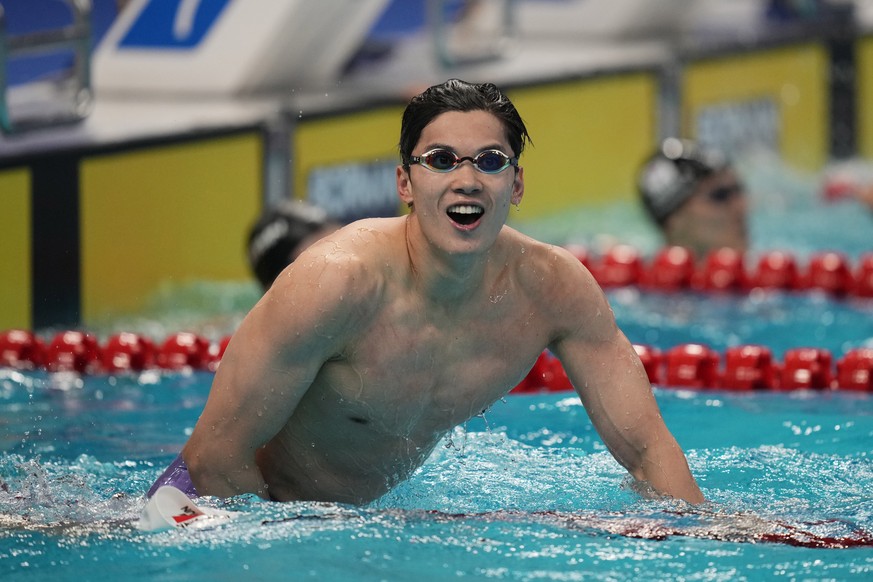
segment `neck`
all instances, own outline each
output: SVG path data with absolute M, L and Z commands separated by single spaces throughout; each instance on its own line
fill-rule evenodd
M 419 227 L 410 214 L 407 218 L 405 229 L 405 237 L 409 263 L 413 278 L 428 299 L 437 302 L 455 301 L 472 295 L 483 288 L 488 262 L 482 252 L 451 253 L 427 243 Z

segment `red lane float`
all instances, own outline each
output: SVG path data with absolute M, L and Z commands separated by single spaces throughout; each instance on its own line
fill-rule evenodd
M 665 360 L 666 370 L 665 384 L 670 386 L 700 389 L 710 388 L 718 385 L 718 372 L 719 356 L 715 351 L 704 345 L 691 343 L 675 346 L 666 352 Z
M 599 284 L 604 287 L 615 287 L 637 285 L 642 279 L 644 271 L 643 259 L 639 252 L 634 247 L 627 245 L 615 245 L 605 254 L 593 273 Z
M 561 363 L 550 351 L 544 351 L 540 355 L 525 378 L 512 390 L 515 392 L 563 391 L 573 388 Z
M 677 246 L 668 246 L 658 251 L 648 265 L 640 252 L 631 245 L 614 245 L 596 259 L 582 247 L 574 246 L 569 249 L 591 272 L 600 285 L 605 288 L 632 286 L 663 292 L 690 290 L 706 292 L 743 292 L 758 288 L 789 291 L 819 290 L 837 297 L 852 296 L 873 298 L 873 253 L 863 254 L 854 270 L 842 253 L 825 251 L 811 255 L 805 269 L 800 268 L 795 257 L 783 251 L 773 251 L 762 254 L 752 269 L 747 270 L 744 255 L 736 250 L 725 248 L 713 251 L 698 263 L 689 249 Z
M 195 333 L 183 332 L 170 334 L 158 348 L 151 339 L 134 333 L 122 332 L 110 336 L 102 347 L 94 335 L 81 331 L 70 330 L 57 333 L 47 345 L 31 331 L 12 329 L 0 333 L 0 368 L 12 368 L 22 370 L 42 369 L 49 372 L 71 372 L 86 374 L 139 372 L 150 369 L 160 369 L 172 371 L 193 370 L 215 371 L 230 340 L 230 335 L 215 344 Z
M 749 287 L 749 282 L 745 271 L 743 254 L 733 249 L 725 248 L 711 252 L 706 259 L 702 271 L 695 277 L 696 287 L 706 291 L 739 291 Z
M 232 335 L 227 335 L 220 340 L 218 348 L 217 356 L 217 360 L 220 361 L 223 357 L 231 339 Z
M 690 343 L 677 345 L 664 352 L 652 346 L 637 344 L 633 346 L 652 384 L 669 388 L 700 390 L 754 391 L 777 390 L 848 390 L 873 392 L 873 348 L 857 348 L 846 353 L 836 363 L 836 374 L 833 369 L 833 358 L 828 350 L 816 348 L 795 348 L 786 351 L 782 362 L 777 362 L 768 346 L 742 345 L 729 347 L 723 355 L 703 344 Z M 561 363 L 551 354 L 544 354 L 524 380 L 514 389 L 513 393 L 556 391 L 572 389 L 569 379 L 557 369 Z
M 97 340 L 93 335 L 79 331 L 65 331 L 56 334 L 47 348 L 45 355 L 45 369 L 50 372 L 76 372 L 84 374 L 92 374 L 101 372 L 101 350 Z
M 103 369 L 110 373 L 128 371 L 142 371 L 156 366 L 156 348 L 151 340 L 134 333 L 124 332 L 112 336 L 108 339 L 102 351 L 102 357 Z
M 649 270 L 644 274 L 642 286 L 660 291 L 678 291 L 690 288 L 695 272 L 695 266 L 694 257 L 690 250 L 679 246 L 671 246 L 663 249 L 656 254 Z
M 837 296 L 842 296 L 850 293 L 854 287 L 854 279 L 845 257 L 835 252 L 823 252 L 812 256 L 808 266 L 806 288 L 823 290 Z
M 645 371 L 651 383 L 656 384 L 660 384 L 663 378 L 661 371 L 663 364 L 663 355 L 661 351 L 652 346 L 638 344 L 634 344 L 633 346 L 643 365 Z
M 169 336 L 160 347 L 157 357 L 159 367 L 168 370 L 215 370 L 217 361 L 217 348 L 214 349 L 209 341 L 202 337 L 190 332 L 179 332 Z
M 873 253 L 865 253 L 861 258 L 857 267 L 855 278 L 855 286 L 854 291 L 856 296 L 869 298 L 873 297 Z
M 830 387 L 832 380 L 832 357 L 830 351 L 816 348 L 797 348 L 786 351 L 784 356 L 779 385 L 775 388 L 784 390 L 803 389 L 820 389 Z
M 840 388 L 848 390 L 869 391 L 873 392 L 873 348 L 857 348 L 846 353 L 837 363 L 837 377 L 835 382 Z
M 802 287 L 801 275 L 794 257 L 784 252 L 775 251 L 761 255 L 750 281 L 752 287 L 767 289 L 796 290 Z
M 19 369 L 35 369 L 44 365 L 45 345 L 36 335 L 29 331 L 17 329 L 13 329 L 0 334 L 0 367 L 9 367 Z
M 776 369 L 770 349 L 764 346 L 754 345 L 745 345 L 729 347 L 725 353 L 725 366 L 721 384 L 722 387 L 740 391 L 771 389 L 776 386 Z

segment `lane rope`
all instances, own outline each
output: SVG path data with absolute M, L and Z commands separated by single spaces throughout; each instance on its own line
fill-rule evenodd
M 650 382 L 657 386 L 703 390 L 716 389 L 743 391 L 763 390 L 834 389 L 873 392 L 873 348 L 856 348 L 835 359 L 827 348 L 802 347 L 786 350 L 781 362 L 775 358 L 770 348 L 760 345 L 741 345 L 729 347 L 721 353 L 701 343 L 684 343 L 665 350 L 642 344 L 634 345 Z M 102 344 L 90 333 L 74 330 L 59 332 L 47 343 L 31 331 L 16 329 L 0 333 L 0 367 L 24 370 L 43 370 L 51 373 L 72 372 L 86 375 L 136 373 L 148 370 L 216 372 L 231 336 L 226 336 L 216 343 L 189 331 L 170 334 L 160 345 L 137 333 L 123 332 L 111 336 Z M 544 351 L 525 378 L 513 389 L 513 393 L 572 390 L 572 386 L 559 360 L 548 351 Z
M 583 247 L 567 247 L 587 267 L 604 289 L 633 285 L 661 292 L 699 291 L 704 292 L 749 292 L 754 289 L 770 289 L 792 292 L 816 290 L 838 297 L 873 298 L 873 252 L 862 255 L 854 267 L 840 252 L 816 252 L 804 266 L 789 253 L 778 251 L 761 254 L 753 269 L 746 268 L 744 255 L 728 248 L 713 251 L 698 267 L 691 252 L 683 247 L 664 247 L 648 262 L 636 248 L 618 244 L 596 258 Z M 873 348 L 856 348 L 836 358 L 826 348 L 800 347 L 787 350 L 780 362 L 766 345 L 738 345 L 719 353 L 705 344 L 687 343 L 664 350 L 641 344 L 634 345 L 652 385 L 677 388 L 743 390 L 835 389 L 873 392 Z M 192 370 L 215 372 L 230 340 L 229 334 L 216 343 L 192 332 L 172 333 L 160 345 L 150 338 L 131 332 L 116 333 L 101 344 L 93 334 L 76 330 L 61 331 L 47 340 L 28 330 L 14 329 L 0 332 L 0 367 L 86 374 L 115 374 L 154 370 L 173 371 Z M 560 391 L 573 389 L 559 361 L 547 351 L 543 352 L 529 373 L 511 392 Z
M 873 252 L 863 253 L 854 266 L 842 252 L 823 251 L 812 254 L 804 264 L 791 253 L 783 251 L 772 251 L 761 254 L 751 267 L 747 267 L 747 257 L 738 251 L 728 248 L 714 250 L 698 265 L 691 250 L 677 246 L 664 247 L 648 260 L 633 246 L 618 244 L 598 256 L 593 255 L 584 247 L 567 247 L 586 266 L 604 289 L 625 286 L 638 286 L 645 289 L 667 292 L 688 290 L 704 292 L 749 292 L 755 289 L 776 290 L 793 292 L 814 291 L 824 292 L 836 297 L 848 297 L 873 298 Z

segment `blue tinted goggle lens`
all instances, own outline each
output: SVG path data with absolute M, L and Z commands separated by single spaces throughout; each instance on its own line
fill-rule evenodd
M 491 174 L 499 173 L 510 166 L 517 166 L 518 158 L 511 158 L 499 150 L 486 150 L 473 157 L 460 157 L 452 151 L 441 149 L 433 149 L 419 156 L 413 156 L 409 159 L 411 164 L 418 164 L 432 171 L 443 173 L 452 171 L 464 161 L 469 160 L 479 172 Z

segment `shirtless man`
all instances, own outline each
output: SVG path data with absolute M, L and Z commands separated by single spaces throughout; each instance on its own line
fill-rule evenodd
M 529 136 L 513 104 L 492 84 L 472 85 L 454 79 L 414 97 L 403 115 L 400 146 L 401 164 L 396 170 L 397 194 L 412 210 L 407 216 L 364 220 L 351 224 L 309 247 L 281 274 L 235 332 L 216 375 L 205 409 L 180 456 L 154 486 L 172 482 L 190 494 L 226 497 L 250 492 L 275 500 L 315 500 L 362 504 L 374 500 L 411 475 L 452 427 L 484 411 L 521 381 L 543 350 L 549 347 L 561 360 L 597 430 L 616 459 L 637 479 L 659 493 L 695 503 L 704 501 L 681 450 L 663 422 L 644 369 L 591 275 L 571 253 L 529 238 L 505 225 L 510 205 L 522 202 L 525 175 L 517 160 Z

